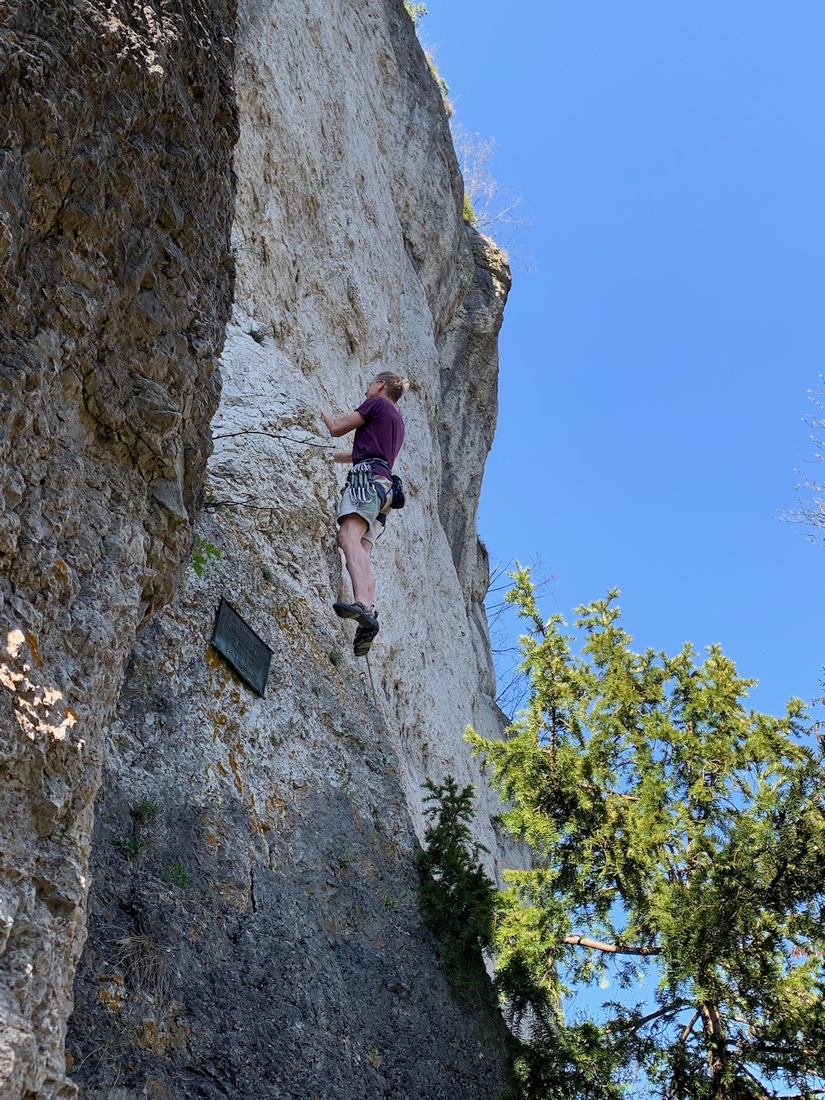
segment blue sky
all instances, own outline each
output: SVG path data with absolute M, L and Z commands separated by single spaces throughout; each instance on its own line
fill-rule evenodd
M 745 675 L 759 678 L 753 705 L 776 713 L 789 695 L 816 696 L 825 654 L 825 552 L 775 517 L 796 504 L 797 474 L 815 451 L 803 418 L 813 411 L 806 398 L 825 370 L 825 110 L 821 59 L 825 52 L 825 5 L 808 0 L 785 4 L 723 0 L 662 4 L 661 0 L 493 3 L 486 0 L 431 0 L 419 34 L 438 59 L 463 129 L 497 139 L 496 176 L 504 188 L 520 191 L 534 222 L 520 242 L 531 251 L 536 273 L 516 271 L 501 338 L 500 420 L 482 495 L 480 530 L 494 561 L 538 557 L 555 579 L 544 609 L 563 612 L 619 586 L 625 624 L 640 649 L 720 642 Z

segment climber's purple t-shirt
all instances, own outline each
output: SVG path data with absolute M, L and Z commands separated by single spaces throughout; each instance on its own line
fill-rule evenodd
M 353 445 L 352 461 L 354 465 L 367 457 L 381 457 L 392 467 L 404 441 L 405 427 L 403 419 L 396 405 L 386 397 L 375 396 L 365 401 L 356 411 L 364 418 L 365 423 L 356 430 Z

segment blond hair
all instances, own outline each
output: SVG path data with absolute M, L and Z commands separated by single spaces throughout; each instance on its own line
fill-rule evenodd
M 375 380 L 384 383 L 387 394 L 393 402 L 397 402 L 409 388 L 410 384 L 408 379 L 390 371 L 385 371 L 375 375 Z

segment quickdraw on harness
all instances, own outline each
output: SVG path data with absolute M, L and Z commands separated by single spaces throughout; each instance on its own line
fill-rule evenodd
M 347 483 L 352 499 L 358 503 L 368 503 L 371 497 L 374 486 L 371 464 L 367 461 L 362 461 L 353 466 L 350 470 L 347 477 Z

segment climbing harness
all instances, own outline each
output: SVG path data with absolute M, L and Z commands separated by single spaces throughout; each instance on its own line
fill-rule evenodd
M 387 492 L 381 485 L 372 479 L 373 467 L 378 466 L 381 474 L 391 481 L 391 494 L 392 498 L 390 508 L 394 510 L 403 508 L 405 504 L 405 494 L 402 479 L 397 475 L 392 473 L 389 463 L 384 459 L 378 456 L 368 456 L 352 468 L 360 471 L 363 467 L 368 466 L 371 486 L 379 495 L 382 511 L 386 502 Z M 353 497 L 360 502 L 366 502 L 366 498 Z

